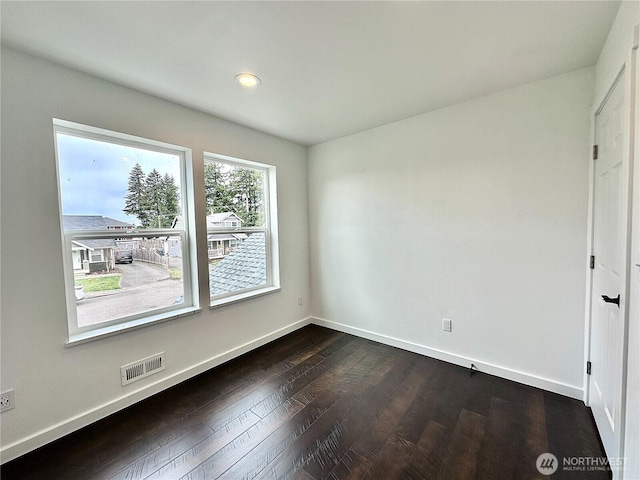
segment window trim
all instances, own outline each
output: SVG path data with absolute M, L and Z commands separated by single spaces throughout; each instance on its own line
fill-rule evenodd
M 207 228 L 206 236 L 215 233 L 265 233 L 266 271 L 267 280 L 265 284 L 214 296 L 211 295 L 210 275 L 207 267 L 207 284 L 210 310 L 215 308 L 275 292 L 280 290 L 279 259 L 278 227 L 276 166 L 204 151 L 204 164 L 216 162 L 243 168 L 250 168 L 262 171 L 265 175 L 264 190 L 264 209 L 265 223 L 264 227 L 218 227 L 214 229 Z
M 53 118 L 53 138 L 55 158 L 59 221 L 61 234 L 63 265 L 64 272 L 68 338 L 66 346 L 75 345 L 193 314 L 202 310 L 200 306 L 197 267 L 197 256 L 195 226 L 195 208 L 192 152 L 189 148 L 127 134 Z M 58 147 L 58 133 L 94 140 L 180 156 L 180 195 L 184 228 L 177 232 L 171 229 L 97 230 L 83 230 L 65 231 L 63 222 L 62 193 Z M 169 306 L 88 327 L 78 327 L 77 319 L 71 238 L 121 238 L 141 236 L 155 236 L 168 234 L 181 236 L 183 244 L 183 284 L 185 305 L 181 306 Z

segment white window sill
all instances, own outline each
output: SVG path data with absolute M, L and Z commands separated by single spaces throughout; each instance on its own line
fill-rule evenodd
M 183 308 L 183 309 L 174 310 L 162 314 L 152 315 L 142 318 L 126 322 L 68 336 L 70 337 L 65 346 L 69 347 L 97 340 L 152 325 L 199 313 L 203 309 L 196 307 Z
M 211 301 L 210 309 L 213 309 L 239 302 L 252 298 L 267 295 L 276 292 L 278 292 L 282 289 L 278 286 L 272 286 L 249 291 L 226 297 L 216 299 Z

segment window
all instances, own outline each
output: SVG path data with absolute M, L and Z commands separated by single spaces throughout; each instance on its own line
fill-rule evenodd
M 212 154 L 205 154 L 205 189 L 207 212 L 207 234 L 209 262 L 209 281 L 211 305 L 215 306 L 279 289 L 278 265 L 275 167 L 258 163 Z
M 198 309 L 198 301 L 193 248 L 194 238 L 192 214 L 193 210 L 190 171 L 190 151 L 185 148 L 54 119 L 54 126 L 68 314 L 69 343 L 75 343 L 193 312 Z

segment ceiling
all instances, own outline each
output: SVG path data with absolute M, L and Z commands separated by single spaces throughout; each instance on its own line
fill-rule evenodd
M 620 1 L 538 1 L 312 2 L 215 2 L 211 1 L 1 2 L 1 36 L 3 44 L 304 145 L 312 145 L 501 90 L 595 64 L 617 12 Z M 250 91 L 234 83 L 235 75 L 246 70 L 260 76 L 263 85 Z

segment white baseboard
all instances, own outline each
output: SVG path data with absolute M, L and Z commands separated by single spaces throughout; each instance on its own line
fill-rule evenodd
M 19 440 L 0 449 L 0 465 L 53 441 L 175 385 L 305 326 L 311 323 L 354 335 L 468 368 L 472 362 L 482 372 L 570 397 L 582 400 L 584 393 L 582 388 L 562 383 L 530 374 L 499 366 L 396 338 L 316 317 L 309 317 L 236 347 L 128 394 Z
M 34 434 L 2 447 L 0 451 L 0 465 L 9 461 L 88 425 L 175 385 L 272 341 L 307 325 L 311 323 L 311 317 L 307 317 L 268 334 L 250 341 L 213 357 L 137 390 L 59 423 Z
M 311 317 L 311 323 L 354 335 L 412 352 L 469 368 L 472 363 L 482 372 L 566 396 L 583 401 L 584 396 L 583 388 L 559 382 L 528 373 L 519 371 L 470 358 L 396 338 L 324 319 L 316 317 Z

